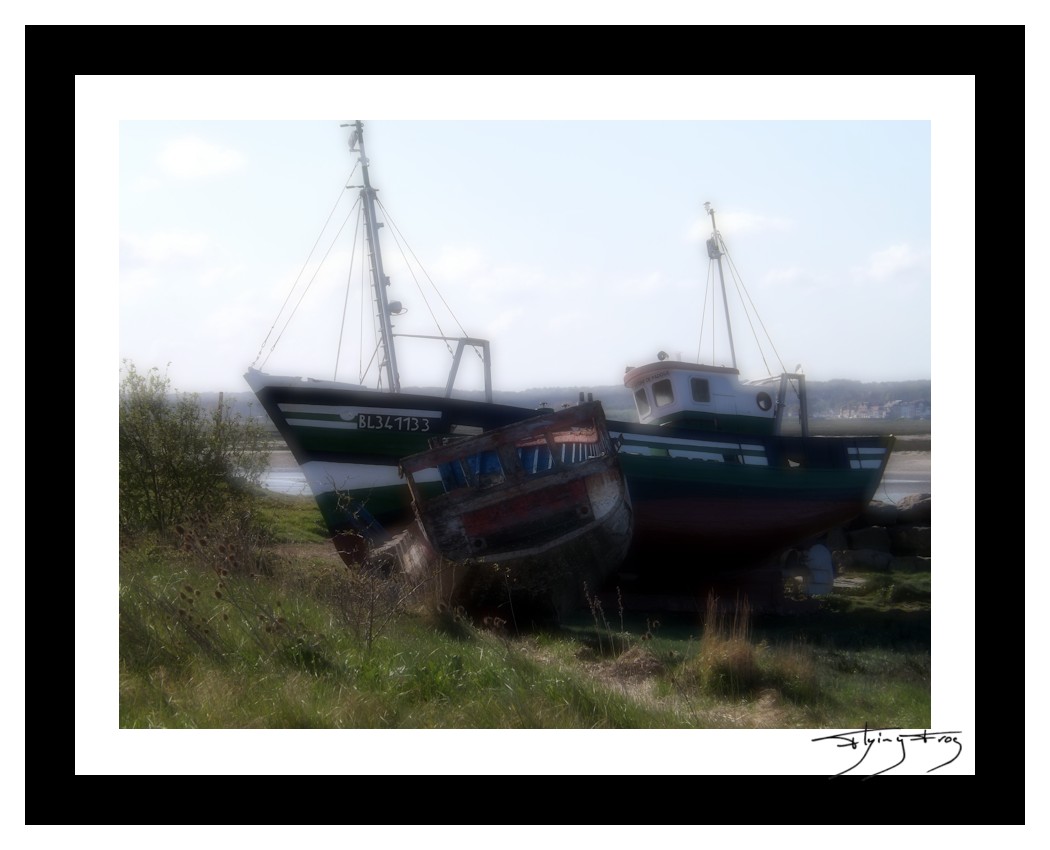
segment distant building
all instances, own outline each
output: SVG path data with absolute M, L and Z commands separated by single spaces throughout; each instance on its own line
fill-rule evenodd
M 852 403 L 839 409 L 837 416 L 842 419 L 912 419 L 927 420 L 931 418 L 931 411 L 929 402 L 922 400 L 908 401 L 894 400 L 883 404 L 860 402 Z

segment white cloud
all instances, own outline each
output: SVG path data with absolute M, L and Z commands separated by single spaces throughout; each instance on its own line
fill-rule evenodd
M 543 319 L 544 330 L 549 334 L 571 334 L 573 330 L 585 327 L 589 324 L 587 316 L 577 311 L 559 312 L 548 315 Z
M 601 289 L 591 291 L 607 291 L 615 298 L 625 300 L 621 303 L 638 305 L 642 300 L 657 305 L 663 303 L 663 310 L 669 304 L 690 306 L 701 298 L 703 282 L 693 278 L 671 277 L 659 269 L 644 274 L 624 276 L 610 276 L 602 281 Z M 620 308 L 615 305 L 622 302 L 614 302 L 611 308 L 615 311 L 623 308 L 625 313 L 632 311 L 630 307 Z
M 788 267 L 790 268 L 771 269 L 763 276 L 762 281 L 763 284 L 779 287 L 792 285 L 807 281 L 811 273 L 799 267 Z
M 131 193 L 148 193 L 154 191 L 163 185 L 161 180 L 152 176 L 139 176 L 133 180 L 130 186 Z
M 203 256 L 208 246 L 209 238 L 206 234 L 183 231 L 156 232 L 145 236 L 130 234 L 121 236 L 121 265 L 132 267 L 157 263 L 169 263 L 175 260 L 195 259 Z
M 454 248 L 446 247 L 442 251 L 437 261 L 433 267 L 435 280 L 451 280 L 460 277 L 476 275 L 483 270 L 484 258 L 481 252 L 474 248 Z
M 237 151 L 231 148 L 224 148 L 195 137 L 185 137 L 169 143 L 160 154 L 159 163 L 163 171 L 170 176 L 182 179 L 194 179 L 232 172 L 242 168 L 245 163 L 243 156 Z
M 207 339 L 217 342 L 237 329 L 243 329 L 245 311 L 242 304 L 233 300 L 226 300 L 219 302 L 201 303 L 192 311 L 195 318 L 197 327 L 207 332 Z
M 640 278 L 630 278 L 622 280 L 614 287 L 620 295 L 636 297 L 650 296 L 668 288 L 670 284 L 660 271 L 653 271 Z
M 122 273 L 120 277 L 120 294 L 123 307 L 135 302 L 139 297 L 153 289 L 158 285 L 158 279 L 150 268 L 137 268 Z
M 497 339 L 506 331 L 514 327 L 521 319 L 524 314 L 524 310 L 519 307 L 513 307 L 502 311 L 485 324 L 485 333 L 488 339 Z
M 716 221 L 719 231 L 736 235 L 751 232 L 774 231 L 790 231 L 793 226 L 791 220 L 745 212 L 732 212 L 719 215 L 716 210 Z M 688 231 L 687 242 L 703 242 L 711 235 L 711 225 L 710 218 L 706 213 L 695 219 Z
M 199 286 L 204 289 L 211 289 L 229 282 L 234 282 L 244 278 L 247 270 L 243 264 L 237 263 L 225 265 L 213 266 L 203 270 L 198 279 Z
M 916 271 L 928 272 L 930 259 L 928 251 L 918 251 L 905 242 L 873 253 L 865 266 L 853 269 L 855 276 L 865 280 L 884 281 L 905 273 Z

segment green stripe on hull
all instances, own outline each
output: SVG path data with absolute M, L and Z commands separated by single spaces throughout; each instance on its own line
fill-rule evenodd
M 651 441 L 625 436 L 623 453 L 627 454 L 639 448 L 649 449 L 654 456 L 665 456 L 672 451 L 723 455 L 727 453 L 737 454 L 754 458 L 766 458 L 767 454 L 763 447 L 751 448 L 745 448 L 740 444 L 727 442 L 723 444 L 713 445 L 703 445 L 685 442 L 675 443 Z
M 289 412 L 282 412 L 286 419 L 312 420 L 341 423 L 346 421 L 338 413 L 328 413 L 308 412 L 293 411 Z
M 832 493 L 852 494 L 854 498 L 870 497 L 881 477 L 881 470 L 791 468 L 736 464 L 702 460 L 688 461 L 678 458 L 644 456 L 622 453 L 621 462 L 633 499 L 637 501 L 652 497 L 665 497 L 668 486 L 684 493 L 694 491 L 712 495 L 735 495 L 761 498 L 765 495 L 781 497 L 792 494 L 800 498 L 814 497 L 823 498 Z
M 690 411 L 682 411 L 660 419 L 658 424 L 677 428 L 719 432 L 744 435 L 773 435 L 775 430 L 775 419 L 771 417 L 722 413 L 700 414 Z

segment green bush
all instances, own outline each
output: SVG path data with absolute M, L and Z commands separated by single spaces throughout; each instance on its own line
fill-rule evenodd
M 233 414 L 229 405 L 221 403 L 210 411 L 203 410 L 196 394 L 170 392 L 170 378 L 154 367 L 143 374 L 129 361 L 124 361 L 119 396 L 119 517 L 121 534 L 151 530 L 165 533 L 177 523 L 208 518 L 227 509 L 249 484 L 256 484 L 269 462 L 264 447 L 264 430 L 259 425 Z

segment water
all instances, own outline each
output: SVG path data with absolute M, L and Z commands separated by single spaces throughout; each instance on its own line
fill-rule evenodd
M 891 454 L 882 481 L 873 498 L 884 502 L 897 503 L 906 496 L 922 493 L 931 493 L 930 452 L 898 452 Z
M 312 495 L 305 477 L 299 470 L 271 470 L 263 474 L 262 483 L 265 488 L 278 493 L 294 495 Z
M 930 452 L 905 452 L 892 453 L 883 479 L 874 497 L 879 501 L 896 503 L 909 494 L 930 493 Z M 312 495 L 306 479 L 289 451 L 272 452 L 270 469 L 263 476 L 262 483 L 267 489 L 284 494 L 299 495 Z
M 264 487 L 278 493 L 294 495 L 312 495 L 311 491 L 305 477 L 289 450 L 271 452 L 270 459 L 270 467 L 264 474 L 261 482 Z

